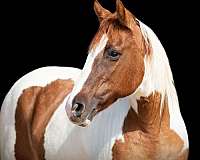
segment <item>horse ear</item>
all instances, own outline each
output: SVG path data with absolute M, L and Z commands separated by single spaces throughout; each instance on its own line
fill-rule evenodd
M 111 14 L 111 12 L 106 9 L 102 7 L 98 1 L 99 0 L 95 0 L 94 3 L 94 10 L 99 20 L 100 23 L 104 18 L 105 18 Z
M 135 20 L 135 16 L 130 13 L 132 12 L 130 12 L 126 9 L 121 1 L 122 0 L 116 0 L 116 9 L 117 17 L 120 23 L 128 27 L 128 28 L 132 28 L 133 25 Z

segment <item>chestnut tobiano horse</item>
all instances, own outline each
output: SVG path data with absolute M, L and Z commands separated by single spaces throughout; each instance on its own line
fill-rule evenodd
M 169 63 L 164 49 L 157 37 L 151 29 L 141 22 L 129 11 L 125 8 L 120 0 L 116 0 L 116 12 L 112 13 L 105 9 L 96 1 L 94 3 L 94 9 L 100 23 L 100 26 L 90 45 L 89 52 L 84 68 L 81 70 L 75 68 L 59 67 L 47 67 L 36 70 L 26 75 L 16 82 L 7 95 L 3 103 L 0 115 L 0 154 L 1 160 L 39 160 L 43 159 L 50 160 L 142 160 L 186 160 L 188 156 L 188 138 L 186 128 L 180 112 L 178 100 Z

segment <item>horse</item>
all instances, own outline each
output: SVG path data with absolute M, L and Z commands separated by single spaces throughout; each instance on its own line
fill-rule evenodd
M 178 99 L 168 59 L 164 49 L 161 43 L 153 31 L 147 26 L 139 20 L 126 8 L 120 0 L 116 0 L 116 11 L 113 13 L 102 7 L 99 2 L 94 0 L 94 10 L 98 18 L 100 25 L 98 30 L 90 44 L 87 57 L 86 62 L 82 70 L 76 68 L 64 67 L 46 67 L 37 69 L 27 74 L 21 78 L 15 83 L 6 96 L 1 109 L 0 116 L 0 156 L 2 160 L 20 160 L 24 159 L 35 160 L 64 160 L 68 159 L 73 160 L 173 160 L 186 160 L 188 157 L 189 145 L 187 131 L 180 111 Z

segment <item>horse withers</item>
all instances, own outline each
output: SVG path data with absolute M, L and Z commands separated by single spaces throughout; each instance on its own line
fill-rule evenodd
M 147 159 L 152 160 L 186 160 L 188 156 L 188 150 L 189 146 L 186 128 L 180 112 L 178 100 L 169 63 L 164 49 L 157 37 L 152 30 L 140 21 L 129 11 L 125 8 L 120 0 L 116 0 L 116 12 L 112 13 L 104 8 L 96 1 L 94 3 L 94 9 L 100 23 L 99 28 L 90 45 L 86 62 L 82 70 L 71 68 L 47 67 L 36 70 L 26 75 L 16 82 L 7 95 L 2 106 L 0 118 L 0 149 L 1 159 L 9 160 L 16 159 L 34 159 L 63 160 L 67 159 L 74 160 L 80 159 L 87 160 L 128 160 L 132 159 L 139 160 Z

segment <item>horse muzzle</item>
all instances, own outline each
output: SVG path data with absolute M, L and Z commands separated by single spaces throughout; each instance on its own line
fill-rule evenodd
M 93 100 L 88 101 L 82 96 L 76 95 L 78 96 L 75 96 L 71 103 L 66 106 L 66 109 L 69 120 L 73 123 L 80 126 L 84 127 L 88 126 L 95 116 L 97 114 L 98 110 L 96 108 L 97 104 L 97 100 L 94 98 L 91 99 Z M 91 103 L 88 103 L 89 102 Z

